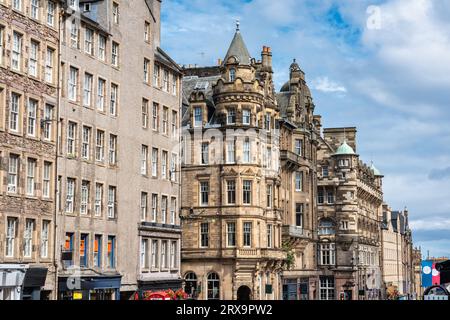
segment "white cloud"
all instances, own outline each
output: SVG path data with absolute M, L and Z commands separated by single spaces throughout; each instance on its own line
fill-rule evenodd
M 431 217 L 426 219 L 412 220 L 410 221 L 410 225 L 413 230 L 421 230 L 425 231 L 436 230 L 449 230 L 450 232 L 450 219 L 438 218 L 433 218 Z
M 364 29 L 363 41 L 366 46 L 375 50 L 379 58 L 392 67 L 392 71 L 399 69 L 408 74 L 420 83 L 427 85 L 450 85 L 450 61 L 449 57 L 450 43 L 448 36 L 450 28 L 450 22 L 442 19 L 437 19 L 438 11 L 436 7 L 438 1 L 424 0 L 405 1 L 401 0 L 392 0 L 381 6 L 381 29 Z
M 334 93 L 338 92 L 341 93 L 345 93 L 348 91 L 347 90 L 344 86 L 332 81 L 326 76 L 324 77 L 319 77 L 312 81 L 311 83 L 314 89 L 327 93 Z

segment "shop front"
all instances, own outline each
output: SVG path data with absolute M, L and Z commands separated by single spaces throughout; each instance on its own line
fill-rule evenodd
M 47 268 L 43 267 L 36 267 L 23 264 L 0 264 L 0 300 L 41 300 L 41 290 L 45 283 L 47 272 Z
M 0 264 L 0 300 L 21 300 L 23 280 L 24 280 L 26 271 L 28 267 L 27 265 L 5 264 Z
M 58 282 L 58 300 L 120 300 L 121 275 L 115 275 L 113 276 L 81 276 L 77 278 L 71 277 L 59 277 Z
M 137 296 L 138 300 L 145 299 L 146 296 L 153 293 L 167 292 L 170 291 L 176 292 L 183 289 L 182 288 L 183 283 L 182 279 L 163 279 L 159 280 L 144 280 L 138 281 L 138 287 Z

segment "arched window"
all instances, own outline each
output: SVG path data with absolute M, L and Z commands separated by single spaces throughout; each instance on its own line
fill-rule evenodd
M 207 280 L 207 299 L 210 300 L 219 300 L 220 298 L 220 280 L 218 274 L 214 272 L 213 272 L 208 275 Z
M 335 234 L 335 230 L 333 221 L 329 219 L 321 219 L 319 223 L 318 234 L 321 235 L 330 235 Z
M 187 272 L 185 276 L 185 292 L 192 298 L 196 298 L 198 294 L 197 287 L 198 282 L 197 281 L 197 275 L 193 272 Z
M 231 70 L 230 68 L 229 74 L 230 78 L 230 82 L 231 82 L 235 81 L 236 75 L 236 71 L 233 67 Z

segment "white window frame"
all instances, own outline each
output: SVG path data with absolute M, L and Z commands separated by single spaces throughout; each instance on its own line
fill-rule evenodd
M 67 178 L 66 183 L 66 193 L 65 212 L 68 213 L 73 213 L 74 211 L 74 204 L 75 188 L 76 180 L 72 178 Z
M 234 164 L 236 159 L 235 158 L 235 144 L 236 144 L 235 140 L 227 141 L 227 164 Z
M 111 58 L 111 62 L 114 67 L 118 67 L 119 65 L 119 49 L 120 51 L 119 45 L 118 43 L 113 41 L 112 44 Z
M 91 107 L 92 103 L 92 95 L 93 79 L 93 75 L 85 72 L 84 77 L 83 96 L 83 105 L 86 107 Z
M 143 175 L 147 175 L 148 173 L 148 146 L 144 145 L 142 145 L 141 148 L 141 174 Z
M 29 136 L 36 137 L 37 119 L 38 105 L 38 101 L 34 99 L 29 98 L 28 100 L 27 111 L 27 135 Z
M 15 256 L 15 244 L 17 228 L 17 218 L 9 217 L 7 218 L 6 233 L 5 256 L 6 257 L 11 258 Z
M 92 55 L 94 54 L 94 32 L 93 30 L 89 28 L 85 28 L 85 43 L 84 45 L 85 49 L 85 53 Z
M 17 193 L 18 191 L 18 175 L 20 163 L 20 159 L 18 155 L 9 154 L 8 173 L 8 185 L 7 189 L 8 193 Z
M 159 150 L 156 148 L 152 148 L 152 177 L 158 177 L 158 156 Z
M 102 183 L 96 183 L 95 186 L 95 197 L 94 210 L 94 214 L 96 217 L 100 217 L 102 216 L 103 206 L 103 188 L 104 188 Z
M 55 3 L 52 1 L 48 0 L 47 3 L 47 23 L 48 25 L 53 27 L 54 26 L 55 16 Z
M 227 222 L 226 237 L 226 246 L 231 248 L 236 247 L 237 243 L 236 234 L 236 222 L 232 221 L 233 222 Z
M 35 221 L 32 219 L 26 219 L 25 223 L 24 234 L 24 243 L 23 252 L 24 258 L 31 258 L 32 256 L 33 249 L 34 227 Z
M 157 220 L 158 201 L 158 194 L 152 194 L 152 222 L 156 222 Z
M 79 71 L 78 69 L 74 67 L 70 67 L 69 73 L 68 90 L 68 96 L 69 100 L 76 102 L 77 101 L 78 87 L 78 81 Z
M 31 39 L 30 44 L 29 51 L 28 68 L 28 72 L 30 76 L 36 77 L 38 76 L 38 72 L 39 68 L 38 65 L 40 49 L 38 48 L 40 47 L 38 42 Z
M 148 193 L 146 192 L 141 192 L 140 203 L 141 221 L 146 221 L 147 217 L 148 209 Z
M 74 122 L 69 121 L 68 123 L 67 130 L 67 155 L 73 157 L 76 155 L 76 144 L 77 128 L 77 124 Z
M 40 253 L 40 257 L 44 259 L 48 257 L 48 253 L 50 229 L 50 225 L 51 221 L 43 220 L 42 223 L 41 234 Z
M 113 134 L 110 134 L 109 137 L 109 165 L 111 165 L 112 166 L 117 164 L 117 136 Z
M 26 195 L 29 196 L 35 196 L 35 184 L 37 164 L 37 160 L 32 158 L 28 158 L 27 161 L 27 169 L 26 190 Z
M 45 81 L 49 83 L 53 83 L 53 70 L 54 58 L 54 54 L 55 50 L 51 48 L 47 47 L 46 54 L 45 74 Z
M 295 174 L 295 190 L 296 192 L 300 192 L 303 191 L 303 172 L 301 171 L 296 171 Z
M 176 220 L 177 204 L 177 199 L 175 197 L 171 197 L 170 212 L 170 223 L 171 225 L 175 225 Z
M 90 185 L 89 181 L 83 180 L 82 183 L 81 187 L 80 213 L 81 215 L 85 215 L 88 214 L 89 207 L 90 189 Z
M 108 218 L 110 219 L 114 219 L 116 214 L 115 212 L 116 206 L 116 200 L 117 190 L 115 186 L 109 186 L 108 189 Z
M 97 129 L 96 134 L 96 145 L 95 160 L 99 162 L 103 162 L 104 161 L 104 157 L 105 139 L 105 132 L 102 130 Z
M 86 160 L 90 160 L 90 146 L 91 140 L 92 128 L 87 126 L 83 126 L 82 131 L 82 144 L 81 155 L 82 159 Z
M 31 0 L 30 3 L 30 16 L 34 19 L 39 20 L 39 13 L 40 5 L 39 0 Z
M 243 109 L 242 114 L 242 121 L 243 125 L 248 125 L 246 126 L 250 125 L 251 119 L 251 113 L 249 109 Z
M 13 41 L 11 57 L 11 67 L 13 70 L 20 71 L 22 68 L 22 51 L 23 39 L 23 35 L 15 31 L 13 33 Z
M 105 107 L 106 84 L 106 80 L 102 79 L 103 78 L 98 78 L 97 89 L 97 109 L 100 111 L 104 111 Z
M 104 62 L 106 61 L 106 55 L 107 37 L 103 35 L 101 35 L 99 33 L 98 40 L 98 55 L 97 55 L 100 60 Z
M 9 115 L 9 130 L 15 132 L 19 132 L 20 124 L 19 120 L 20 118 L 20 111 L 21 95 L 13 92 L 11 94 L 10 110 Z
M 115 116 L 117 116 L 118 105 L 119 93 L 119 87 L 117 84 L 111 83 L 111 88 L 110 107 L 110 115 Z
M 51 194 L 51 187 L 52 167 L 52 163 L 50 162 L 44 161 L 43 170 L 43 177 L 42 194 L 43 198 L 49 199 Z
M 203 114 L 202 116 L 203 111 L 201 107 L 194 107 L 194 127 L 201 127 L 203 122 Z

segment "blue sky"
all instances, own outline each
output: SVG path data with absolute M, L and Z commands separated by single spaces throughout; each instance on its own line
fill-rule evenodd
M 422 253 L 437 256 L 450 256 L 450 19 L 450 2 L 437 0 L 325 0 L 321 1 L 311 0 L 246 0 L 163 0 L 162 17 L 162 46 L 179 64 L 215 65 L 218 58 L 223 58 L 234 33 L 236 19 L 240 20 L 242 34 L 253 57 L 259 58 L 263 44 L 272 48 L 277 89 L 288 79 L 288 67 L 295 57 L 305 73 L 316 104 L 316 113 L 322 115 L 325 127 L 358 126 L 358 152 L 365 162 L 373 161 L 384 175 L 384 193 L 386 202 L 396 211 L 408 207 L 415 245 L 422 247 Z

